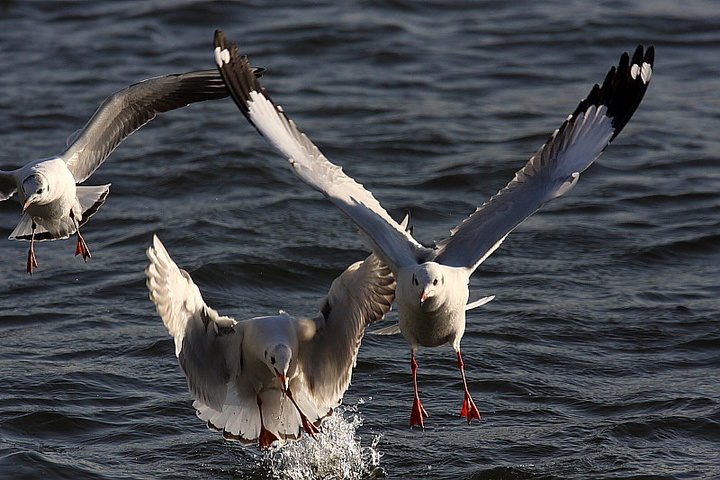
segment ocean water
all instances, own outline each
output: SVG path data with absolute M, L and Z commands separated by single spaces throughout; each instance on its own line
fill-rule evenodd
M 323 428 L 323 435 L 265 453 L 224 439 L 197 419 L 169 337 L 144 286 L 145 250 L 156 232 L 180 266 L 189 270 L 211 306 L 238 319 L 284 311 L 309 316 L 335 276 L 368 253 L 350 222 L 318 193 L 301 184 L 228 99 L 198 104 L 161 116 L 125 141 L 87 183 L 113 183 L 107 202 L 82 230 L 94 257 L 86 264 L 74 255 L 74 240 L 38 243 L 39 269 L 31 277 L 24 272 L 28 243 L 5 240 L 21 217 L 17 201 L 0 202 L 0 477 L 12 479 L 435 478 L 441 479 L 720 478 L 720 10 L 714 1 L 479 2 L 407 1 L 115 1 L 2 1 L 0 9 L 0 169 L 58 153 L 108 94 L 146 77 L 213 67 L 212 32 L 221 27 L 256 64 L 268 68 L 262 84 L 329 158 L 370 189 L 397 220 L 410 210 L 417 238 L 428 245 L 440 238 L 507 182 L 620 57 L 640 43 L 657 46 L 655 75 L 643 102 L 628 126 L 569 194 L 552 202 L 518 228 L 472 277 L 471 298 L 494 294 L 495 301 L 470 313 L 462 347 L 470 389 L 483 418 L 470 426 L 458 417 L 463 393 L 451 347 L 419 350 L 419 390 L 429 414 L 425 430 L 409 428 L 412 387 L 408 346 L 401 337 L 366 336 L 344 404 Z

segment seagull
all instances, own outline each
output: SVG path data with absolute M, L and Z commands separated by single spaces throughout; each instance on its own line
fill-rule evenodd
M 568 192 L 577 182 L 580 174 L 594 162 L 628 122 L 643 98 L 652 75 L 655 47 L 638 46 L 631 59 L 627 52 L 621 56 L 618 66 L 610 69 L 602 85 L 594 85 L 589 94 L 509 183 L 451 231 L 451 235 L 429 248 L 418 243 L 407 230 L 393 220 L 372 194 L 329 161 L 272 100 L 253 75 L 246 56 L 241 57 L 235 44 L 229 44 L 223 32 L 217 31 L 215 37 L 215 58 L 232 97 L 247 119 L 290 163 L 299 178 L 317 190 L 355 222 L 362 235 L 377 256 L 390 268 L 397 282 L 396 296 L 399 324 L 383 329 L 382 333 L 401 332 L 410 346 L 414 393 L 410 425 L 424 427 L 424 420 L 428 415 L 418 396 L 415 354 L 419 346 L 436 347 L 449 343 L 455 350 L 464 388 L 464 398 L 460 415 L 470 423 L 481 416 L 468 390 L 460 346 L 466 323 L 466 310 L 487 302 L 488 297 L 468 305 L 470 277 L 482 262 L 497 249 L 509 233 L 547 202 Z
M 205 304 L 199 289 L 186 271 L 179 269 L 159 239 L 155 235 L 147 253 L 150 263 L 146 269 L 147 283 L 151 298 L 175 342 L 175 352 L 187 380 L 199 418 L 206 421 L 209 428 L 222 431 L 224 437 L 247 445 L 257 443 L 260 449 L 267 449 L 275 442 L 282 443 L 300 438 L 303 430 L 314 438 L 323 419 L 330 415 L 349 386 L 359 347 L 366 327 L 382 318 L 390 310 L 395 294 L 395 281 L 390 271 L 374 254 L 348 267 L 332 284 L 327 296 L 321 301 L 319 314 L 313 319 L 295 318 L 282 311 L 277 315 L 238 321 L 220 314 Z
M 9 239 L 30 241 L 26 270 L 30 275 L 38 265 L 35 255 L 34 241 L 63 239 L 77 233 L 76 255 L 81 255 L 85 261 L 92 256 L 79 229 L 103 204 L 109 192 L 110 184 L 95 186 L 76 186 L 88 179 L 118 145 L 127 137 L 159 114 L 196 102 L 227 97 L 228 93 L 221 76 L 215 69 L 154 77 L 132 85 L 107 97 L 85 126 L 70 136 L 66 150 L 58 155 L 33 161 L 15 170 L 0 172 L 0 201 L 7 200 L 17 191 L 24 214 Z

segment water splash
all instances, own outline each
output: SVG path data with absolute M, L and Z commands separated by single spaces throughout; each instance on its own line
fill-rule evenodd
M 341 406 L 335 409 L 334 414 L 323 423 L 321 432 L 315 440 L 306 434 L 299 440 L 271 450 L 264 460 L 264 466 L 273 478 L 300 480 L 329 479 L 357 479 L 384 476 L 380 463 L 381 454 L 376 448 L 381 436 L 377 434 L 372 440 L 370 446 L 363 446 L 360 439 L 355 433 L 362 424 L 362 419 L 357 412 L 357 406 Z

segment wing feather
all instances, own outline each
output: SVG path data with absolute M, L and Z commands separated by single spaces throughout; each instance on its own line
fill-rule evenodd
M 574 186 L 582 172 L 591 165 L 628 122 L 640 103 L 647 89 L 654 62 L 654 48 L 650 46 L 644 54 L 643 47 L 638 45 L 631 62 L 628 53 L 623 53 L 617 68 L 613 66 L 608 73 L 602 85 L 595 85 L 586 99 L 582 100 L 574 112 L 515 176 L 512 181 L 453 230 L 451 236 L 439 243 L 435 260 L 445 265 L 468 268 L 472 271 L 496 249 L 510 232 L 548 201 L 564 194 Z
M 306 384 L 312 399 L 319 407 L 334 406 L 339 402 L 350 383 L 352 373 L 365 329 L 370 325 L 382 319 L 390 309 L 395 297 L 395 280 L 387 266 L 381 262 L 377 256 L 372 254 L 363 261 L 355 263 L 347 268 L 333 283 L 326 297 L 321 304 L 321 313 L 316 319 L 316 332 L 312 339 L 301 343 L 301 363 Z
M 381 256 L 391 269 L 414 264 L 432 252 L 420 244 L 402 226 L 392 219 L 370 192 L 343 172 L 339 166 L 332 164 L 269 97 L 252 71 L 246 56 L 240 56 L 236 43 L 230 44 L 222 31 L 216 31 L 215 42 L 215 54 L 219 69 L 229 89 L 232 98 L 249 121 L 292 165 L 294 173 L 303 181 L 325 195 L 328 200 L 339 208 L 356 223 L 375 253 Z
M 150 263 L 146 269 L 147 281 L 150 296 L 170 333 L 174 337 L 176 355 L 187 378 L 190 392 L 198 400 L 216 410 L 221 412 L 226 396 L 227 383 L 239 373 L 241 349 L 243 334 L 241 325 L 231 318 L 219 315 L 216 311 L 206 305 L 198 288 L 194 283 L 187 272 L 178 268 L 159 239 L 154 235 L 153 245 L 148 248 L 147 253 Z
M 206 70 L 179 74 L 174 74 L 151 78 L 132 85 L 108 97 L 101 105 L 81 131 L 74 134 L 70 137 L 71 144 L 61 156 L 72 173 L 77 183 L 86 180 L 124 139 L 161 113 L 180 108 L 195 102 L 224 98 L 229 94 L 216 70 Z

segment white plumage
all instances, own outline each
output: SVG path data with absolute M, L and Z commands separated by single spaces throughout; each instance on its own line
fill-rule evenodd
M 92 256 L 79 230 L 106 200 L 110 185 L 92 186 L 75 186 L 86 180 L 125 138 L 161 113 L 176 109 L 195 102 L 226 97 L 228 93 L 218 72 L 213 69 L 182 74 L 175 74 L 152 78 L 132 85 L 108 97 L 97 110 L 85 126 L 69 137 L 67 149 L 59 155 L 33 161 L 13 171 L 0 171 L 0 201 L 6 200 L 17 192 L 23 208 L 23 216 L 9 238 L 15 240 L 31 240 L 27 263 L 27 272 L 31 273 L 38 266 L 34 250 L 34 241 L 64 239 L 77 232 L 78 238 L 75 255 L 81 254 L 85 261 Z
M 314 435 L 321 422 L 339 403 L 349 385 L 358 350 L 366 327 L 382 318 L 390 310 L 394 297 L 395 282 L 389 270 L 373 255 L 348 267 L 333 283 L 321 305 L 320 314 L 313 319 L 297 319 L 281 311 L 279 315 L 237 321 L 219 314 L 205 303 L 199 290 L 187 272 L 178 268 L 158 238 L 154 237 L 153 245 L 148 250 L 147 285 L 158 312 L 175 341 L 175 352 L 185 375 L 199 415 L 212 428 L 221 430 L 226 438 L 238 440 L 247 444 L 258 443 L 262 449 L 268 447 L 276 440 L 283 441 L 299 438 L 303 430 Z

